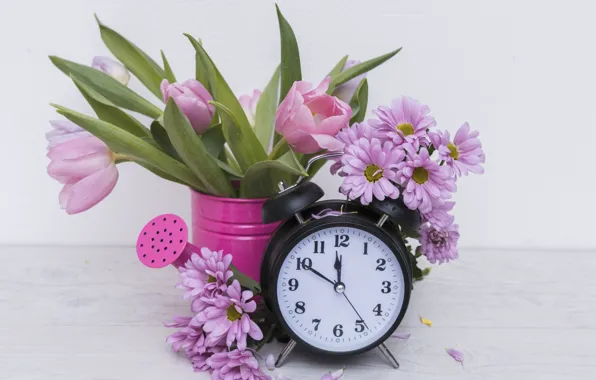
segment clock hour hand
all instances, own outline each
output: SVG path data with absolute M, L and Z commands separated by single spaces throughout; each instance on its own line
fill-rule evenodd
M 336 250 L 336 256 L 334 265 L 334 269 L 336 269 L 337 273 L 337 284 L 339 284 L 341 283 L 341 279 L 342 261 L 343 257 L 338 255 L 338 253 Z
M 335 283 L 319 272 L 311 267 L 308 267 L 308 270 L 312 271 L 311 272 L 325 280 L 335 286 Z

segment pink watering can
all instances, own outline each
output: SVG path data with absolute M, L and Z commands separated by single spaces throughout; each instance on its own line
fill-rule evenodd
M 188 242 L 188 227 L 182 218 L 173 214 L 164 214 L 156 217 L 149 221 L 140 232 L 137 241 L 136 249 L 139 260 L 146 266 L 152 268 L 162 268 L 170 264 L 174 265 L 177 268 L 183 265 L 190 257 L 193 252 L 199 253 L 199 248 Z

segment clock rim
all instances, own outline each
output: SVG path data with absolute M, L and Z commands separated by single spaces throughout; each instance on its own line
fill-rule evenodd
M 408 309 L 412 287 L 412 279 L 410 275 L 409 263 L 406 257 L 402 257 L 408 252 L 403 252 L 398 243 L 384 230 L 378 227 L 371 221 L 357 214 L 355 215 L 344 214 L 340 216 L 330 217 L 334 220 L 319 219 L 301 226 L 290 235 L 287 243 L 280 246 L 280 252 L 277 256 L 271 268 L 272 273 L 278 274 L 273 275 L 268 287 L 266 296 L 278 322 L 282 325 L 283 331 L 288 334 L 290 338 L 306 348 L 311 352 L 334 356 L 344 356 L 357 355 L 371 350 L 381 345 L 392 335 L 403 320 Z M 288 247 L 294 247 L 307 236 L 319 230 L 340 225 L 346 227 L 351 227 L 360 229 L 375 235 L 387 245 L 401 266 L 404 279 L 404 297 L 402 306 L 394 323 L 385 334 L 370 344 L 356 350 L 336 352 L 318 348 L 306 342 L 296 334 L 283 318 L 276 294 L 280 271 L 284 261 L 291 251 Z

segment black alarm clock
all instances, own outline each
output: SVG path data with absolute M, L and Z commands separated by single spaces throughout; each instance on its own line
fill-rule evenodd
M 274 314 L 279 324 L 291 339 L 277 359 L 276 366 L 280 366 L 297 344 L 317 353 L 337 356 L 359 354 L 377 347 L 396 369 L 399 364 L 383 342 L 396 330 L 406 313 L 412 288 L 412 258 L 398 232 L 397 225 L 416 231 L 420 223 L 419 214 L 405 207 L 402 200 L 375 201 L 369 206 L 342 200 L 318 201 L 325 195 L 319 186 L 301 178 L 296 185 L 287 188 L 280 183 L 280 192 L 263 205 L 263 222 L 284 221 L 274 233 L 266 249 L 261 270 L 261 284 L 265 301 Z M 337 154 L 323 154 L 312 159 L 307 166 L 318 160 L 333 157 Z

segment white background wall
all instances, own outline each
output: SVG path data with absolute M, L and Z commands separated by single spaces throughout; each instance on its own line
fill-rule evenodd
M 596 7 L 592 1 L 537 1 L 509 0 L 491 1 L 304 0 L 279 2 L 299 40 L 304 78 L 316 82 L 347 52 L 352 58 L 367 59 L 403 46 L 401 54 L 370 74 L 370 105 L 387 104 L 396 96 L 407 94 L 430 106 L 440 128 L 455 130 L 466 120 L 481 133 L 488 161 L 485 176 L 465 178 L 459 182 L 456 213 L 462 234 L 462 247 L 596 247 L 596 172 L 592 164 L 596 116 L 596 55 L 593 48 L 596 31 L 593 15 Z M 45 132 L 49 129 L 48 120 L 57 117 L 48 102 L 55 102 L 78 110 L 91 111 L 70 81 L 49 63 L 48 54 L 58 55 L 82 63 L 89 63 L 94 55 L 109 55 L 99 36 L 93 13 L 155 57 L 163 47 L 179 79 L 194 75 L 193 50 L 181 33 L 188 32 L 200 38 L 238 95 L 264 85 L 280 59 L 277 23 L 273 1 L 125 0 L 0 0 L 0 73 L 3 85 L 0 94 L 0 244 L 133 244 L 140 226 L 157 213 L 172 212 L 190 217 L 188 190 L 166 182 L 131 164 L 120 165 L 121 178 L 114 192 L 103 202 L 86 213 L 70 217 L 59 209 L 57 198 L 61 186 L 46 175 Z M 340 180 L 323 173 L 316 180 L 332 196 Z M 130 87 L 151 97 L 135 79 Z

